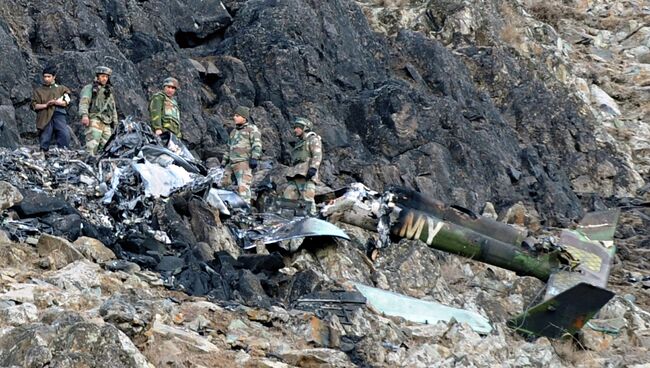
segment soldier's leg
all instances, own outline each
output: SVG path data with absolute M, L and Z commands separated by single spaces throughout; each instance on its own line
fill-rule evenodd
M 251 204 L 251 191 L 250 186 L 251 186 L 253 177 L 252 172 L 247 161 L 243 161 L 232 165 L 235 176 L 237 183 L 237 188 L 236 190 L 240 197 L 249 204 Z
M 49 149 L 50 144 L 53 132 L 53 121 L 51 120 L 43 129 L 39 131 L 39 138 L 40 148 L 44 151 L 48 151 Z
M 96 155 L 101 139 L 103 132 L 103 123 L 98 120 L 90 120 L 90 124 L 85 128 L 86 151 L 92 155 Z
M 67 122 L 66 115 L 59 113 L 55 112 L 52 119 L 51 124 L 53 123 L 54 134 L 56 135 L 56 140 L 58 148 L 68 148 L 70 141 L 70 132 L 68 128 Z
M 110 138 L 112 134 L 112 129 L 111 125 L 105 124 L 104 125 L 102 131 L 102 133 L 97 151 L 100 152 L 103 150 L 106 144 Z
M 289 180 L 285 189 L 282 196 L 283 198 L 291 200 L 295 200 L 300 199 L 300 192 L 296 183 L 295 180 Z
M 316 187 L 315 182 L 311 180 L 306 180 L 302 189 L 301 194 L 302 199 L 306 201 L 310 202 L 311 206 L 310 207 L 310 215 L 316 215 L 316 207 L 314 197 L 315 199 Z

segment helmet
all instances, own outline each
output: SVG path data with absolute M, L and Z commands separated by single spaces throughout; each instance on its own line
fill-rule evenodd
M 109 68 L 105 66 L 97 66 L 95 69 L 95 73 L 96 75 L 103 74 L 110 76 L 111 76 L 112 72 L 113 71 Z
M 243 117 L 248 120 L 250 116 L 250 110 L 248 107 L 242 106 L 237 106 L 237 108 L 235 110 L 235 114 L 239 115 Z
M 167 77 L 163 82 L 163 87 L 167 86 L 171 86 L 176 88 L 177 90 L 179 87 L 179 83 L 177 79 L 172 77 Z
M 303 118 L 295 118 L 294 121 L 293 127 L 300 126 L 303 130 L 307 131 L 312 129 L 313 128 L 313 124 L 309 119 Z

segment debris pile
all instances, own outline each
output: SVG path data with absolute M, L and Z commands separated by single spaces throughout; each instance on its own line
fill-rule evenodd
M 95 158 L 82 152 L 62 150 L 47 154 L 27 148 L 5 151 L 0 162 L 5 214 L 2 225 L 12 240 L 36 245 L 43 234 L 50 234 L 74 242 L 83 237 L 98 239 L 121 259 L 106 266 L 114 270 L 130 270 L 142 268 L 159 272 L 166 286 L 195 295 L 204 295 L 214 300 L 236 300 L 247 305 L 270 307 L 272 299 L 288 301 L 287 295 L 292 293 L 291 282 L 293 277 L 276 272 L 284 266 L 280 253 L 239 255 L 247 249 L 264 248 L 266 244 L 278 244 L 277 250 L 296 250 L 300 243 L 290 240 L 324 235 L 350 239 L 343 231 L 330 223 L 313 218 L 286 218 L 273 213 L 255 213 L 233 192 L 216 187 L 223 173 L 222 167 L 205 168 L 175 136 L 169 134 L 156 137 L 148 126 L 127 118 L 120 123 L 101 156 Z

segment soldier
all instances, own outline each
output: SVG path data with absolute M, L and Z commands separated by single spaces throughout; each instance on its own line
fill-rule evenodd
M 322 158 L 322 148 L 321 137 L 312 131 L 313 125 L 311 121 L 305 118 L 296 118 L 294 121 L 294 133 L 299 139 L 291 153 L 291 167 L 287 174 L 288 184 L 283 194 L 283 198 L 295 200 L 300 199 L 311 202 L 310 214 L 316 215 L 316 206 L 314 201 L 317 176 L 318 171 Z
M 181 138 L 180 119 L 180 113 L 177 101 L 174 96 L 179 87 L 179 83 L 177 79 L 172 77 L 168 77 L 163 82 L 163 90 L 153 95 L 149 105 L 149 109 L 152 128 L 156 135 L 161 135 L 164 131 L 168 131 Z
M 228 149 L 223 158 L 223 165 L 225 169 L 222 185 L 229 185 L 231 182 L 231 175 L 234 174 L 237 185 L 236 191 L 243 200 L 250 204 L 251 200 L 251 191 L 250 187 L 253 179 L 252 171 L 256 168 L 262 153 L 261 134 L 258 128 L 253 124 L 248 122 L 250 116 L 250 112 L 249 108 L 242 106 L 237 106 L 233 119 L 235 123 L 235 129 L 232 130 L 228 141 Z
M 112 133 L 112 129 L 118 120 L 113 90 L 110 80 L 112 72 L 110 68 L 103 66 L 99 66 L 95 68 L 95 79 L 92 84 L 85 85 L 80 94 L 79 115 L 81 118 L 81 122 L 85 127 L 86 149 L 92 156 L 102 150 Z
M 56 70 L 52 67 L 45 67 L 42 73 L 43 86 L 34 89 L 31 104 L 32 109 L 37 112 L 36 126 L 39 132 L 40 147 L 44 152 L 48 152 L 51 141 L 53 135 L 56 136 L 56 143 L 59 148 L 67 148 L 70 141 L 70 132 L 67 123 L 67 113 L 66 108 L 70 101 L 70 90 L 65 86 L 56 84 Z

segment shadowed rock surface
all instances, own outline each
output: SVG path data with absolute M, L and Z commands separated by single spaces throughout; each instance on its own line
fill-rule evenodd
M 282 185 L 294 116 L 311 118 L 325 145 L 321 191 L 359 180 L 376 191 L 393 184 L 413 188 L 439 200 L 480 211 L 488 201 L 503 221 L 535 228 L 573 224 L 585 210 L 622 206 L 625 210 L 615 238 L 620 250 L 610 285 L 617 295 L 575 340 L 525 339 L 505 327 L 505 321 L 527 308 L 543 289 L 541 281 L 432 250 L 419 242 L 402 242 L 386 249 L 374 263 L 363 254 L 371 233 L 342 224 L 352 241 L 309 239 L 294 254 L 241 255 L 237 242 L 212 209 L 190 193 L 180 193 L 167 200 L 142 199 L 136 210 L 151 222 L 143 224 L 117 200 L 108 206 L 102 205 L 92 178 L 79 166 L 62 164 L 84 156 L 70 151 L 54 158 L 28 151 L 3 151 L 0 197 L 3 230 L 0 234 L 0 366 L 14 367 L 315 367 L 618 366 L 643 367 L 650 359 L 650 275 L 647 264 L 648 230 L 648 125 L 649 6 L 641 1 L 566 1 L 561 4 L 526 1 L 429 1 L 271 0 L 183 1 L 86 0 L 77 2 L 6 0 L 0 2 L 0 146 L 11 148 L 35 143 L 35 116 L 28 104 L 44 65 L 56 64 L 59 82 L 74 90 L 69 123 L 82 143 L 82 129 L 75 116 L 80 88 L 91 80 L 95 64 L 113 67 L 119 114 L 146 121 L 148 98 L 170 74 L 181 80 L 180 101 L 185 141 L 203 159 L 220 159 L 235 105 L 247 105 L 263 134 L 264 156 L 257 182 L 267 173 Z M 349 280 L 480 313 L 493 321 L 494 332 L 482 337 L 463 324 L 417 325 L 360 307 L 343 314 L 296 309 L 298 299 L 322 291 L 347 289 Z
M 32 142 L 35 114 L 28 109 L 30 95 L 44 65 L 57 65 L 59 81 L 75 90 L 75 102 L 70 109 L 71 124 L 81 139 L 81 129 L 76 118 L 77 93 L 92 77 L 92 68 L 99 63 L 113 67 L 119 113 L 147 119 L 146 102 L 167 74 L 177 76 L 182 85 L 179 95 L 186 141 L 205 158 L 223 152 L 224 129 L 237 103 L 253 107 L 253 118 L 263 132 L 266 159 L 286 164 L 286 148 L 291 139 L 290 122 L 294 116 L 309 116 L 324 139 L 326 158 L 321 171 L 324 184 L 334 188 L 352 181 L 361 181 L 377 190 L 394 183 L 431 193 L 434 197 L 478 210 L 484 201 L 492 201 L 500 210 L 520 200 L 535 204 L 547 224 L 570 223 L 582 212 L 572 184 L 579 177 L 583 187 L 609 188 L 610 194 L 632 193 L 640 185 L 633 171 L 608 144 L 599 144 L 593 135 L 595 120 L 581 113 L 581 103 L 559 84 L 546 77 L 499 39 L 468 39 L 454 50 L 424 34 L 403 30 L 390 37 L 374 33 L 360 7 L 353 1 L 322 2 L 297 0 L 208 3 L 200 1 L 165 4 L 159 1 L 53 2 L 25 2 L 10 0 L 1 4 L 0 30 L 6 56 L 0 63 L 4 79 L 0 97 L 5 111 L 2 145 L 11 147 Z M 484 23 L 486 36 L 498 33 L 496 16 L 489 12 L 471 20 Z

